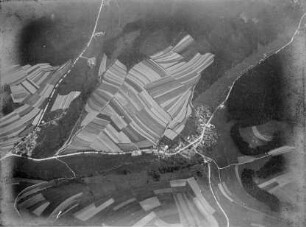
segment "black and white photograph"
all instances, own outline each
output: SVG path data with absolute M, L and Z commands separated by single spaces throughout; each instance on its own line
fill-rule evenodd
M 0 0 L 0 216 L 0 225 L 12 227 L 43 226 L 164 227 L 306 227 L 306 221 L 306 108 L 306 0 Z

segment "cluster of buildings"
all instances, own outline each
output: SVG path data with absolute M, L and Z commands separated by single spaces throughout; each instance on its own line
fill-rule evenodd
M 101 84 L 92 94 L 88 100 L 85 108 L 87 113 L 81 124 L 82 128 L 74 135 L 67 148 L 64 152 L 74 152 L 78 150 L 91 149 L 98 151 L 117 153 L 143 149 L 151 147 L 157 144 L 160 139 L 165 136 L 172 140 L 183 130 L 187 119 L 192 112 L 191 103 L 194 88 L 200 78 L 201 72 L 211 64 L 213 63 L 214 55 L 209 53 L 203 54 L 198 53 L 194 48 L 189 48 L 194 42 L 191 36 L 187 35 L 179 42 L 175 46 L 171 46 L 143 61 L 137 64 L 131 69 L 128 72 L 126 66 L 117 60 L 111 65 L 107 67 L 107 57 L 103 56 L 99 69 L 99 74 L 102 78 Z
M 13 147 L 11 151 L 13 153 L 15 153 L 31 157 L 34 149 L 36 147 L 38 135 L 37 132 L 40 131 L 40 128 L 36 128 L 33 130 L 28 134 L 24 137 L 22 137 L 20 141 L 17 142 L 16 146 Z
M 208 106 L 201 105 L 197 105 L 194 110 L 195 116 L 195 120 L 196 134 L 190 135 L 185 140 L 189 143 L 196 140 L 203 132 L 204 129 L 205 131 L 202 138 L 202 139 L 199 143 L 199 148 L 203 151 L 202 149 L 209 148 L 210 148 L 217 143 L 218 135 L 214 125 L 209 122 L 208 124 L 208 122 L 212 115 L 212 113 L 209 108 Z M 184 146 L 186 145 L 188 144 L 184 144 Z
M 0 147 L 1 155 L 5 154 L 20 142 L 21 138 L 25 137 L 39 122 L 44 110 L 44 108 L 49 101 L 49 97 L 54 90 L 57 83 L 65 73 L 69 70 L 71 64 L 71 60 L 59 67 L 50 66 L 49 64 L 39 64 L 32 66 L 28 65 L 24 66 L 14 66 L 3 73 L 2 80 L 3 84 L 9 85 L 11 92 L 11 96 L 14 102 L 19 104 L 20 106 L 10 113 L 0 119 Z M 16 149 L 17 154 L 18 152 L 25 153 L 22 150 Z

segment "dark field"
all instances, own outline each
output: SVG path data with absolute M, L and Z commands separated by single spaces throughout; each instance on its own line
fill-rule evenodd
M 23 29 L 20 36 L 19 53 L 20 51 L 20 61 L 21 65 L 30 64 L 34 64 L 47 62 L 53 65 L 58 65 L 64 63 L 64 62 L 77 56 L 86 42 L 89 31 L 90 25 L 89 21 L 87 21 L 87 26 L 85 25 L 79 24 L 79 26 L 82 26 L 85 31 L 80 33 L 69 31 L 62 21 L 53 21 L 48 18 L 42 18 L 38 20 L 31 22 L 26 26 Z
M 191 159 L 187 159 L 180 156 L 175 156 L 165 159 L 160 159 L 154 155 L 146 154 L 139 156 L 133 157 L 130 155 L 114 155 L 92 154 L 88 154 L 82 155 L 58 158 L 67 163 L 75 173 L 77 177 L 89 177 L 89 176 L 113 174 L 124 175 L 134 174 L 140 171 L 146 171 L 153 181 L 154 180 L 159 179 L 162 174 L 178 172 L 184 170 L 190 171 L 190 173 L 195 174 L 204 175 L 200 172 L 202 159 L 198 157 L 195 157 Z M 33 161 L 25 158 L 11 157 L 6 163 L 11 163 L 13 171 L 12 173 L 13 177 L 48 180 L 65 177 L 73 177 L 72 173 L 63 162 L 56 159 L 41 161 Z
M 256 172 L 256 176 L 260 178 L 268 178 L 277 174 L 285 171 L 286 169 L 286 160 L 283 155 L 280 155 L 272 157 L 257 171 Z
M 263 63 L 258 65 L 243 76 L 236 84 L 228 100 L 228 108 L 231 119 L 243 121 L 264 122 L 270 120 L 270 119 L 281 120 L 285 117 L 282 113 L 283 107 L 282 103 L 283 101 L 282 97 L 283 83 L 285 76 L 282 71 L 282 63 L 280 59 L 280 55 L 274 55 Z
M 89 35 L 92 30 L 96 12 L 95 8 L 98 4 L 95 0 L 90 4 L 86 4 L 83 2 L 72 2 L 68 1 L 62 3 L 61 6 L 53 3 L 46 3 L 45 7 L 48 7 L 49 13 L 37 18 L 33 14 L 32 19 L 28 20 L 19 33 L 17 48 L 18 54 L 18 60 L 21 65 L 30 64 L 44 63 L 46 62 L 52 65 L 59 65 L 64 63 L 68 60 L 76 57 L 85 46 L 86 42 L 88 41 Z M 81 14 L 82 14 L 87 15 L 85 21 Z
M 279 212 L 280 210 L 280 203 L 278 198 L 272 194 L 268 193 L 268 192 L 259 188 L 253 181 L 254 171 L 249 169 L 244 169 L 242 172 L 241 177 L 242 183 L 244 188 L 248 193 L 259 201 L 264 203 L 274 212 Z
M 273 140 L 269 141 L 267 144 L 254 148 L 250 148 L 248 143 L 244 141 L 239 132 L 239 128 L 243 128 L 244 127 L 243 124 L 240 123 L 234 124 L 231 129 L 231 137 L 235 144 L 239 150 L 241 154 L 248 155 L 255 155 L 253 156 L 264 154 L 274 149 L 282 146 L 282 142 L 279 133 L 275 133 L 273 136 Z

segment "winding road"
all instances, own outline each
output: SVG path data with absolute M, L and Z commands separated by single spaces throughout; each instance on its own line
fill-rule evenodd
M 203 158 L 203 162 L 208 165 L 208 175 L 209 187 L 212 195 L 222 213 L 226 220 L 226 225 L 227 227 L 231 226 L 230 216 L 228 213 L 228 208 L 226 209 L 223 203 L 223 198 L 221 202 L 220 196 L 217 195 L 221 193 L 217 191 L 216 186 L 213 184 L 212 169 L 214 165 L 216 168 L 219 183 L 223 183 L 222 175 L 221 171 L 227 169 L 232 169 L 233 167 L 245 164 L 246 163 L 229 163 L 228 165 L 221 167 L 218 165 L 217 161 L 197 151 L 196 147 L 197 148 L 203 140 L 206 130 L 210 125 L 215 116 L 218 111 L 224 109 L 226 103 L 231 93 L 233 88 L 236 83 L 244 73 L 253 68 L 257 65 L 261 63 L 271 56 L 278 53 L 285 48 L 291 44 L 299 33 L 300 28 L 303 24 L 303 21 L 306 16 L 305 12 L 301 17 L 298 24 L 296 29 L 289 41 L 276 50 L 272 47 L 275 43 L 270 44 L 270 48 L 266 48 L 266 50 L 274 50 L 271 52 L 261 53 L 257 53 L 256 60 L 258 56 L 262 56 L 257 62 L 253 62 L 253 64 L 249 65 L 243 70 L 239 72 L 239 74 L 234 75 L 234 79 L 225 94 L 225 98 L 219 103 L 208 120 L 206 124 L 203 128 L 201 135 L 195 140 L 184 147 L 175 152 L 167 152 L 166 150 L 166 155 L 171 156 L 176 155 L 187 149 L 192 148 L 199 155 Z M 104 0 L 101 0 L 100 6 L 98 12 L 93 30 L 88 42 L 85 47 L 82 51 L 74 61 L 71 67 L 68 71 L 60 80 L 56 85 L 49 98 L 49 101 L 45 107 L 43 112 L 40 118 L 39 123 L 40 123 L 44 115 L 55 92 L 59 85 L 68 74 L 82 56 L 90 45 L 93 39 L 97 33 L 96 31 L 99 20 L 104 4 Z M 52 157 L 37 159 L 29 157 L 29 159 L 36 162 L 41 162 L 52 159 L 56 159 L 66 165 L 73 175 L 72 179 L 76 177 L 76 175 L 69 165 L 63 161 L 58 159 L 60 157 L 65 157 L 70 156 L 92 154 L 96 154 L 101 153 L 94 151 L 87 151 L 78 153 L 62 155 L 57 155 Z M 259 212 L 258 210 L 251 209 L 235 199 L 236 198 L 232 198 L 235 205 L 254 211 Z M 1 158 L 1 161 L 13 156 L 18 157 L 22 156 L 15 154 L 9 154 Z M 28 190 L 36 185 L 32 185 L 19 193 L 20 194 L 26 190 Z M 266 158 L 268 155 L 255 159 L 256 160 Z M 15 205 L 19 198 L 18 194 L 15 201 Z M 17 209 L 15 210 L 19 213 Z

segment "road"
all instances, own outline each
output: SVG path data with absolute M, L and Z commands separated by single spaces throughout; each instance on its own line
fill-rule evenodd
M 70 68 L 57 83 L 54 87 L 54 88 L 51 94 L 48 99 L 48 103 L 47 103 L 41 116 L 39 120 L 37 125 L 39 125 L 44 116 L 52 98 L 55 93 L 55 92 L 59 85 L 71 71 L 72 69 L 83 56 L 83 55 L 91 44 L 91 43 L 93 39 L 96 35 L 97 34 L 96 31 L 97 27 L 100 17 L 104 4 L 104 0 L 101 0 L 100 6 L 97 14 L 94 27 L 90 37 L 86 45 L 79 55 L 74 59 L 72 64 Z
M 270 221 L 272 227 L 276 221 L 280 227 L 279 219 L 262 213 L 256 210 L 257 206 L 247 193 L 243 189 L 236 178 L 236 176 L 232 166 L 241 165 L 237 163 L 228 163 L 228 166 L 219 167 L 218 161 L 204 155 L 198 152 L 198 154 L 202 156 L 204 163 L 207 163 L 209 167 L 209 172 L 208 177 L 210 190 L 217 204 L 227 221 L 227 226 L 230 226 L 231 222 L 230 218 L 235 215 L 239 217 L 239 210 L 246 212 L 246 210 L 252 211 L 252 221 L 258 222 L 264 218 L 269 220 L 268 225 Z M 296 29 L 288 42 L 287 42 L 279 48 L 279 44 L 288 39 L 287 35 L 273 42 L 258 53 L 246 59 L 246 61 L 240 64 L 229 72 L 212 86 L 208 91 L 203 94 L 203 97 L 206 97 L 215 102 L 211 105 L 215 107 L 213 113 L 207 122 L 200 136 L 195 140 L 186 146 L 174 153 L 168 154 L 171 155 L 177 154 L 192 146 L 196 150 L 197 146 L 202 142 L 206 130 L 210 125 L 216 114 L 223 109 L 235 84 L 244 73 L 262 62 L 272 55 L 277 53 L 292 43 L 295 37 L 299 32 L 300 27 L 303 25 L 303 21 L 306 15 L 306 13 L 304 13 L 301 18 Z M 238 198 L 232 198 L 234 203 L 228 201 L 219 190 L 216 184 L 223 181 L 230 182 L 231 187 L 235 187 L 232 192 Z M 95 35 L 98 22 L 104 4 L 104 0 L 102 0 L 95 23 L 94 29 L 86 46 L 77 58 L 73 62 L 72 68 L 76 64 L 90 45 L 92 40 Z M 58 83 L 55 87 L 56 88 L 69 73 L 71 68 Z M 59 156 L 42 159 L 40 161 L 48 160 L 54 158 L 62 157 L 59 154 Z M 39 122 L 41 121 L 49 104 L 49 102 L 46 106 Z M 222 172 L 226 168 L 226 176 L 223 176 Z M 50 100 L 54 94 L 54 90 L 48 100 Z M 246 201 L 250 201 L 247 206 L 245 205 Z M 254 207 L 248 207 L 251 203 Z M 214 164 L 216 168 L 212 169 Z M 6 156 L 3 160 L 10 156 Z M 218 176 L 216 180 L 215 174 Z M 217 173 L 212 174 L 213 171 Z M 234 204 L 235 209 L 232 208 Z M 228 84 L 232 84 L 229 87 Z

